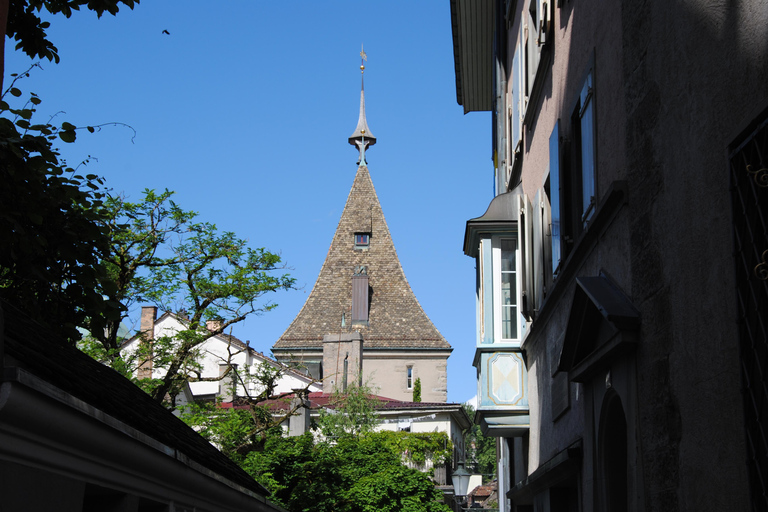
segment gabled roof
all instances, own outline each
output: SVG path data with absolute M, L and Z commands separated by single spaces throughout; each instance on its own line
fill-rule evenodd
M 302 309 L 273 347 L 273 351 L 285 351 L 305 349 L 322 349 L 323 336 L 329 334 L 341 334 L 359 331 L 363 336 L 365 348 L 439 349 L 450 350 L 450 346 L 428 318 L 418 302 L 407 281 L 400 263 L 367 167 L 361 164 L 358 169 L 343 212 L 326 258 L 314 287 Z M 370 291 L 368 326 L 352 325 L 351 318 L 352 292 L 352 276 L 361 266 L 366 267 Z M 370 246 L 363 250 L 355 249 L 355 233 L 370 233 Z
M 606 275 L 577 277 L 574 295 L 566 329 L 558 370 L 568 372 L 571 380 L 578 382 L 585 382 L 617 357 L 635 348 L 636 338 L 635 334 L 639 331 L 641 322 L 640 314 L 631 301 Z

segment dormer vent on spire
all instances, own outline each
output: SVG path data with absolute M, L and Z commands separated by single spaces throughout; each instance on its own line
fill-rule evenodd
M 376 139 L 370 131 L 368 127 L 365 112 L 364 83 L 364 79 L 365 61 L 367 61 L 367 56 L 361 48 L 360 56 L 361 54 L 361 90 L 360 111 L 357 126 L 353 134 L 348 138 L 348 142 L 352 145 L 357 147 L 360 152 L 360 156 L 358 161 L 358 165 L 367 167 L 365 156 L 365 152 L 368 146 L 372 146 L 376 143 Z

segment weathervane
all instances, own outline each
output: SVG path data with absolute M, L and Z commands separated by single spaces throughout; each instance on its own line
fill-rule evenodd
M 359 120 L 355 131 L 348 139 L 349 143 L 357 147 L 360 152 L 358 163 L 359 166 L 368 166 L 365 157 L 365 152 L 368 146 L 372 146 L 376 143 L 376 139 L 371 133 L 367 125 L 365 114 L 364 85 L 364 77 L 365 63 L 367 60 L 367 56 L 361 44 L 361 50 L 360 54 L 361 58 L 361 96 Z

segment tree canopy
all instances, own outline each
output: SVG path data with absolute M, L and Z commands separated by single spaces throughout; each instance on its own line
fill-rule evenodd
M 406 510 L 414 512 L 446 512 L 450 509 L 442 503 L 442 494 L 425 472 L 405 466 L 401 454 L 388 443 L 388 433 L 369 433 L 358 436 L 342 436 L 334 442 L 314 442 L 311 432 L 300 436 L 291 438 L 272 436 L 268 439 L 263 451 L 250 453 L 239 462 L 243 468 L 272 492 L 272 499 L 292 512 L 308 511 L 365 512 L 397 511 Z
M 380 421 L 376 408 L 379 402 L 370 386 L 365 384 L 359 386 L 351 385 L 345 390 L 335 389 L 331 394 L 328 408 L 321 410 L 317 422 L 318 429 L 325 437 L 334 439 L 347 435 L 355 436 L 373 431 Z
M 315 431 L 287 438 L 279 425 L 287 416 L 274 414 L 285 407 L 269 407 L 249 400 L 247 407 L 225 408 L 212 404 L 195 404 L 183 410 L 181 417 L 243 468 L 272 493 L 271 499 L 292 512 L 309 511 L 369 512 L 404 510 L 419 512 L 445 512 L 449 510 L 442 502 L 442 494 L 431 479 L 429 468 L 448 462 L 454 448 L 445 432 L 416 433 L 387 431 L 374 432 L 372 427 L 379 423 L 367 386 L 355 386 L 343 392 L 336 392 L 331 403 L 337 412 L 321 417 Z M 361 428 L 352 428 L 347 414 L 367 426 Z M 271 419 L 270 429 L 261 428 Z
M 109 290 L 104 269 L 99 263 L 100 256 L 108 250 L 109 236 L 102 222 L 105 196 L 102 180 L 94 175 L 81 175 L 63 161 L 54 145 L 57 140 L 68 142 L 74 141 L 74 126 L 64 122 L 59 128 L 49 123 L 34 124 L 35 107 L 42 101 L 33 93 L 23 105 L 13 109 L 6 100 L 6 95 L 16 99 L 23 94 L 12 85 L 0 101 L 0 192 L 0 236 L 5 247 L 0 253 L 0 296 L 24 310 L 42 326 L 59 330 L 67 339 L 74 341 L 80 337 L 77 327 L 83 325 L 90 316 L 113 320 L 119 316 L 119 305 L 110 302 L 98 291 L 100 287 Z
M 46 31 L 50 26 L 49 22 L 40 20 L 39 14 L 44 10 L 51 14 L 60 14 L 68 18 L 82 7 L 95 12 L 100 18 L 105 12 L 114 15 L 118 13 L 121 4 L 133 10 L 135 4 L 140 4 L 139 0 L 8 0 L 6 36 L 17 41 L 15 49 L 20 50 L 33 58 L 47 59 L 58 63 L 60 59 L 57 48 L 48 38 Z
M 476 473 L 482 474 L 484 482 L 494 479 L 496 475 L 496 438 L 483 435 L 480 425 L 473 423 L 467 432 L 465 438 L 465 443 L 467 448 L 466 459 L 467 467 Z M 463 406 L 469 417 L 474 419 L 475 411 L 473 407 L 465 404 Z
M 263 296 L 272 292 L 293 289 L 295 281 L 284 269 L 280 256 L 264 248 L 249 248 L 247 241 L 230 232 L 220 232 L 213 223 L 197 222 L 197 213 L 183 210 L 171 198 L 174 192 L 145 190 L 143 200 L 134 203 L 116 195 L 106 198 L 102 222 L 109 242 L 100 262 L 105 271 L 105 278 L 98 290 L 112 303 L 119 304 L 122 312 L 121 319 L 90 318 L 89 329 L 91 336 L 102 345 L 99 359 L 114 366 L 124 366 L 121 353 L 120 324 L 133 304 L 151 303 L 163 310 L 180 313 L 185 327 L 173 335 L 154 339 L 151 334 L 144 341 L 134 366 L 145 365 L 150 362 L 156 373 L 140 383 L 157 401 L 172 400 L 187 382 L 199 378 L 198 348 L 211 337 L 225 333 L 227 329 L 251 315 L 256 315 L 273 309 L 277 305 Z
M 4 35 L 0 41 L 0 90 L 3 86 L 4 66 L 5 36 L 18 42 L 14 48 L 24 52 L 32 58 L 46 59 L 58 63 L 60 59 L 57 47 L 49 40 L 46 30 L 50 27 L 50 23 L 41 19 L 40 15 L 43 10 L 53 15 L 60 14 L 68 18 L 82 7 L 95 12 L 99 18 L 105 13 L 116 15 L 119 11 L 121 4 L 131 9 L 140 2 L 136 0 L 0 0 L 0 25 L 5 31 Z

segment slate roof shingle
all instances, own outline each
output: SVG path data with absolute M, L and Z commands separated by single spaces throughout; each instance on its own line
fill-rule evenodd
M 323 336 L 329 334 L 342 334 L 358 331 L 362 333 L 366 349 L 436 349 L 451 350 L 450 346 L 424 312 L 407 281 L 399 260 L 367 167 L 361 164 L 358 169 L 343 212 L 318 278 L 306 302 L 294 320 L 274 345 L 273 350 L 277 351 L 293 349 L 322 349 Z M 370 289 L 369 322 L 367 326 L 352 325 L 350 318 L 352 295 L 352 275 L 359 266 L 366 266 Z M 370 233 L 370 244 L 368 250 L 356 250 L 354 240 L 355 233 Z M 342 316 L 346 319 L 346 325 L 342 325 Z

